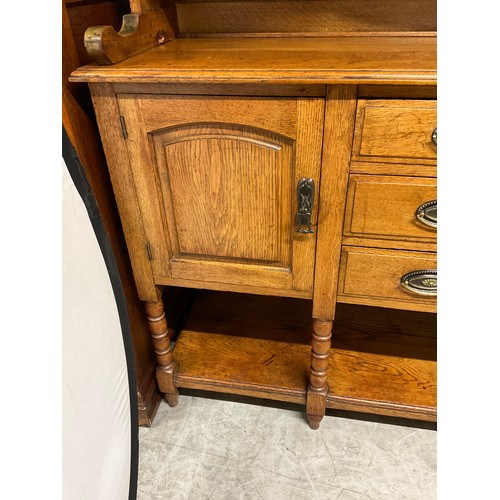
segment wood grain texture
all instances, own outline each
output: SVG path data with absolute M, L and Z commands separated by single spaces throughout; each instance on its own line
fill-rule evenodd
M 412 176 L 437 178 L 437 165 L 427 165 L 417 164 L 413 162 L 405 163 L 391 163 L 364 161 L 351 161 L 350 172 L 354 174 L 388 175 L 397 176 Z
M 260 96 L 299 97 L 322 97 L 326 95 L 326 85 L 274 85 L 253 83 L 251 84 L 205 84 L 201 83 L 195 84 L 157 84 L 153 85 L 143 84 L 114 83 L 113 87 L 116 93 L 133 94 L 131 93 L 146 94 L 198 95 L 231 96 Z
M 165 314 L 163 302 L 161 296 L 161 292 L 158 288 L 157 296 L 155 301 L 146 302 L 145 306 L 146 310 L 149 328 L 154 348 L 157 364 L 156 374 L 160 391 L 163 393 L 166 400 L 170 406 L 176 406 L 179 394 L 174 382 L 174 377 L 177 369 L 177 365 L 173 359 L 172 350 L 170 346 L 171 338 L 171 332 L 168 327 Z
M 212 292 L 200 292 L 174 348 L 174 357 L 180 368 L 175 380 L 178 386 L 281 400 L 305 404 L 310 351 L 309 345 L 310 329 L 311 301 L 274 297 Z M 291 315 L 290 306 L 294 309 Z
M 326 398 L 328 390 L 327 381 L 328 359 L 331 343 L 333 321 L 328 321 L 313 319 L 313 331 L 311 345 L 311 360 L 309 374 L 309 380 L 307 392 L 306 412 L 310 427 L 314 430 L 318 429 L 321 421 L 325 414 L 326 408 Z
M 155 301 L 157 296 L 146 247 L 147 241 L 141 221 L 141 213 L 137 200 L 133 178 L 130 169 L 128 152 L 123 137 L 119 119 L 120 114 L 115 94 L 109 86 L 105 84 L 90 85 L 91 92 L 111 179 L 129 253 L 138 294 L 141 300 Z
M 129 0 L 131 13 L 138 14 L 144 13 L 148 11 L 157 9 L 161 7 L 161 0 Z
M 309 359 L 307 346 L 298 349 L 296 344 L 266 340 L 248 339 L 231 335 L 219 335 L 183 330 L 176 344 L 174 354 L 181 369 L 174 379 L 177 386 L 195 389 L 199 389 L 273 399 L 299 403 L 304 403 Z M 214 362 L 218 368 L 214 370 Z
M 368 307 L 339 304 L 335 324 L 335 333 L 331 350 L 328 380 L 329 391 L 326 405 L 331 408 L 371 412 L 381 414 L 435 421 L 436 417 L 437 396 L 436 387 L 437 381 L 436 316 L 432 314 Z
M 79 60 L 79 64 L 73 67 L 72 70 L 76 69 L 79 65 L 94 63 L 93 59 L 89 56 L 85 48 L 84 41 L 84 34 L 88 27 L 97 25 L 108 26 L 112 26 L 117 32 L 120 29 L 123 16 L 129 13 L 127 2 L 116 0 L 98 0 L 90 2 L 75 2 L 67 6 L 67 11 L 69 18 L 71 29 Z M 63 43 L 63 54 L 68 50 L 67 46 Z
M 437 125 L 437 106 L 435 101 L 413 100 L 368 100 L 360 99 L 358 103 L 355 136 L 353 148 L 353 159 L 368 161 L 400 162 L 403 158 L 422 161 L 435 161 L 437 156 L 437 147 L 432 140 L 432 134 Z
M 404 404 L 420 407 L 426 407 L 431 411 L 435 409 L 436 403 L 436 362 L 427 360 L 362 352 L 357 349 L 345 349 L 335 348 L 331 354 L 331 366 L 329 371 L 332 375 L 329 381 L 330 390 L 333 395 L 365 400 L 368 392 L 371 400 L 375 401 Z M 329 396 L 330 402 L 336 399 Z
M 362 236 L 395 240 L 435 242 L 437 237 L 437 230 L 420 222 L 416 216 L 417 208 L 424 203 L 437 199 L 437 183 L 435 179 L 407 177 L 363 175 L 355 175 L 351 174 L 348 187 L 344 228 L 344 236 L 358 237 Z
M 142 391 L 137 390 L 138 408 L 138 417 L 140 426 L 151 427 L 152 424 L 156 415 L 157 410 L 162 399 L 157 386 L 155 371 L 153 367 L 150 377 L 148 379 L 148 384 L 143 386 Z
M 312 300 L 293 299 L 282 297 L 268 297 L 260 295 L 238 294 L 227 292 L 205 291 L 198 291 L 189 316 L 184 325 L 184 329 L 260 339 L 272 338 L 277 341 L 303 344 L 309 347 L 312 333 L 311 326 Z
M 171 227 L 176 229 L 170 240 L 175 242 L 174 257 L 191 254 L 217 258 L 227 258 L 233 261 L 259 261 L 287 269 L 291 267 L 289 234 L 284 231 L 283 215 L 277 210 L 277 206 L 290 207 L 292 194 L 289 184 L 293 159 L 293 141 L 277 134 L 238 125 L 221 125 L 214 123 L 189 126 L 153 135 L 160 177 L 169 179 L 165 185 L 164 197 L 169 198 L 172 209 Z
M 313 317 L 317 319 L 332 320 L 334 316 L 338 283 L 337 278 L 339 265 L 346 191 L 348 182 L 349 163 L 354 127 L 357 88 L 353 86 L 329 86 L 326 104 L 324 130 L 321 185 L 319 195 L 320 210 L 318 222 L 318 226 L 313 303 L 314 301 Z
M 139 207 L 140 215 L 144 233 L 144 245 L 149 245 L 148 265 L 152 270 L 153 274 L 161 273 L 168 267 L 168 263 L 171 257 L 168 244 L 165 238 L 164 214 L 161 202 L 161 192 L 155 176 L 154 156 L 138 101 L 133 99 L 123 99 L 119 94 L 117 98 L 119 113 L 115 120 L 122 120 L 125 125 L 127 136 L 124 140 L 127 150 L 136 201 Z
M 301 177 L 311 177 L 319 181 L 322 133 L 323 101 L 319 99 L 294 99 L 161 96 L 157 95 L 119 94 L 120 111 L 130 130 L 126 142 L 147 241 L 151 242 L 152 264 L 155 276 L 184 280 L 190 280 L 308 292 L 312 291 L 315 251 L 315 236 L 294 233 L 296 205 L 295 186 Z M 317 206 L 311 219 L 315 225 Z
M 400 239 L 393 239 L 395 240 L 363 236 L 359 237 L 355 236 L 344 236 L 342 239 L 342 246 L 354 246 L 376 248 L 396 249 L 405 250 L 409 250 L 427 252 L 437 252 L 437 242 L 434 240 L 425 241 L 419 240 L 419 241 Z
M 383 345 L 383 352 L 393 355 L 400 354 L 406 357 L 416 357 L 420 359 L 436 359 L 437 315 L 432 313 L 418 312 L 380 307 L 354 305 L 341 303 L 337 305 L 336 317 L 334 322 L 335 334 L 333 338 L 333 346 L 347 346 L 349 341 L 352 345 L 359 344 L 359 350 L 366 352 L 380 352 L 380 345 Z
M 271 131 L 293 139 L 297 138 L 297 100 L 292 98 L 278 99 L 260 99 L 254 98 L 214 96 L 209 97 L 201 96 L 187 96 L 141 95 L 125 95 L 119 94 L 120 103 L 127 101 L 134 101 L 140 109 L 144 126 L 147 133 L 152 133 L 164 128 L 196 123 L 214 123 L 239 124 Z
M 133 13 L 124 15 L 121 29 L 118 33 L 113 26 L 96 26 L 90 27 L 85 31 L 84 42 L 88 55 L 99 64 L 114 64 L 123 60 L 169 41 L 175 38 L 175 34 L 164 9 L 159 8 L 154 10 L 145 10 L 141 13 Z
M 179 287 L 202 289 L 218 291 L 229 291 L 243 293 L 256 294 L 268 296 L 275 296 L 292 297 L 306 299 L 304 298 L 312 299 L 312 291 L 303 291 L 290 289 L 274 288 L 267 286 L 261 286 L 241 284 L 242 279 L 236 280 L 240 283 L 233 284 L 226 282 L 221 283 L 216 281 L 209 281 L 197 279 L 186 279 L 179 277 L 172 278 L 165 276 L 154 276 L 155 282 L 159 285 L 171 285 Z
M 387 86 L 381 85 L 376 86 L 370 85 L 359 85 L 358 90 L 358 98 L 399 99 L 437 99 L 437 86 L 416 86 L 394 85 Z
M 291 2 L 285 1 L 186 1 L 177 3 L 180 34 L 239 33 L 280 33 L 280 34 L 305 32 L 326 33 L 368 31 L 436 31 L 436 3 L 432 0 L 387 0 L 383 2 L 373 2 L 369 0 L 301 0 Z
M 310 351 L 312 302 L 305 300 L 216 292 L 200 292 L 172 354 L 180 367 L 175 379 L 177 386 L 287 401 L 305 404 Z M 381 308 L 338 304 L 327 378 L 329 389 L 327 400 L 328 407 L 426 420 L 436 420 L 436 316 L 431 314 Z
M 98 66 L 92 65 L 81 68 L 72 74 L 72 81 L 91 81 L 159 83 L 222 83 L 319 84 L 348 84 L 436 85 L 436 37 L 405 37 L 397 36 L 373 37 L 353 36 L 328 38 L 249 38 L 177 39 L 111 66 Z
M 435 297 L 425 297 L 408 292 L 400 284 L 400 280 L 403 275 L 412 271 L 427 269 L 436 269 L 436 255 L 432 253 L 401 251 L 354 247 L 343 247 L 339 275 L 338 301 L 356 304 L 373 305 L 406 309 L 415 311 L 436 312 L 436 306 L 437 302 Z

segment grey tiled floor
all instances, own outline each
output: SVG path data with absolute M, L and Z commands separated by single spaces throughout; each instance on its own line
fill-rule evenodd
M 212 399 L 191 394 L 179 396 L 179 406 L 172 408 L 162 401 L 152 428 L 140 428 L 138 500 L 203 500 L 208 499 L 221 500 L 260 499 L 269 500 L 322 499 L 355 500 L 375 499 L 400 500 L 431 500 L 436 498 L 436 431 L 429 425 L 375 418 L 362 420 L 341 415 L 326 415 L 317 431 L 310 430 L 299 406 L 277 407 L 273 402 L 264 406 L 221 399 Z

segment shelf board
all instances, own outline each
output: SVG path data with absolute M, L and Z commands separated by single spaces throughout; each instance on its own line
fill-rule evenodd
M 374 413 L 436 421 L 436 381 L 437 377 L 436 348 L 436 317 L 432 314 L 343 304 L 338 306 L 337 319 L 334 325 L 333 347 L 331 351 L 328 376 L 329 393 L 327 397 L 327 407 L 357 411 L 366 411 Z
M 188 319 L 175 344 L 174 358 L 180 367 L 174 381 L 178 387 L 215 391 L 305 404 L 310 355 L 309 332 L 312 309 L 311 301 L 306 300 L 204 291 L 199 293 Z M 291 315 L 289 308 L 291 304 L 295 309 Z
M 174 357 L 180 368 L 174 380 L 178 387 L 228 393 L 305 404 L 310 358 L 312 303 L 307 300 L 207 291 L 200 291 L 190 315 L 175 344 Z M 436 358 L 435 315 L 424 313 L 339 304 L 336 316 L 328 377 L 329 392 L 326 407 L 339 409 L 426 420 L 436 420 Z
M 178 38 L 114 65 L 105 66 L 88 65 L 78 69 L 72 75 L 70 81 L 138 83 L 190 83 L 329 84 L 346 84 L 436 85 L 437 71 L 437 45 L 435 36 L 334 36 L 330 37 L 264 38 Z

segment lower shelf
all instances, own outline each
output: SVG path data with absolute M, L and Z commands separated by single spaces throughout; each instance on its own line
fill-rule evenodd
M 436 349 L 436 316 L 429 313 L 420 313 L 380 308 L 349 305 L 339 305 L 333 333 L 333 347 L 330 353 L 328 376 L 328 384 L 330 391 L 327 397 L 327 407 L 332 408 L 366 412 L 431 421 L 435 421 L 437 416 L 436 405 L 437 394 L 436 385 L 437 376 Z
M 308 300 L 207 291 L 200 291 L 187 320 L 175 343 L 174 358 L 180 367 L 175 379 L 176 386 L 305 404 L 310 358 L 310 347 L 312 316 L 312 302 Z M 335 319 L 328 377 L 329 393 L 327 399 L 327 407 L 432 421 L 436 419 L 436 317 L 431 314 L 343 304 L 339 304 Z

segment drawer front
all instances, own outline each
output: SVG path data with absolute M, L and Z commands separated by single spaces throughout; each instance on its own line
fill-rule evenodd
M 352 247 L 346 246 L 342 250 L 339 281 L 338 300 L 342 302 L 430 312 L 435 312 L 437 302 L 436 297 L 429 294 L 437 283 L 437 277 L 428 272 L 421 280 L 416 274 L 408 276 L 404 285 L 401 280 L 406 275 L 420 271 L 435 271 L 437 264 L 436 254 L 432 253 Z
M 353 153 L 353 159 L 363 161 L 396 162 L 402 159 L 411 159 L 412 161 L 435 162 L 437 154 L 437 114 L 436 101 L 412 100 L 365 100 L 361 99 L 358 103 Z
M 389 176 L 351 175 L 349 182 L 344 230 L 344 236 L 366 237 L 415 241 L 434 242 L 436 238 L 437 222 L 437 189 L 436 180 L 431 178 L 424 178 Z

